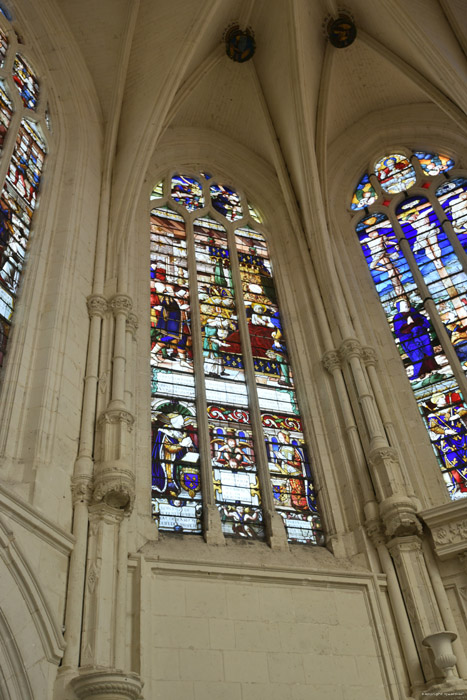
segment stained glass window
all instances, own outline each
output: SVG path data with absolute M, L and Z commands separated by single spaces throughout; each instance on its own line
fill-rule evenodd
M 45 157 L 46 147 L 37 127 L 32 121 L 22 120 L 6 178 L 0 198 L 0 250 L 1 254 L 0 271 L 0 312 L 1 334 L 0 360 L 3 360 L 21 273 L 25 262 L 26 250 L 30 233 L 32 216 L 36 205 L 37 195 Z
M 39 95 L 39 82 L 31 67 L 24 57 L 20 54 L 16 54 L 13 67 L 13 80 L 18 90 L 23 101 L 24 106 L 36 111 Z
M 8 47 L 8 39 L 4 32 L 0 29 L 0 67 L 3 67 Z M 1 5 L 0 7 L 0 12 L 1 10 Z
M 352 198 L 351 205 L 351 210 L 359 210 L 367 207 L 376 202 L 377 198 L 377 194 L 371 182 L 368 174 L 365 174 L 360 181 Z
M 208 182 L 208 176 L 202 173 L 195 177 L 178 174 L 171 178 L 171 191 L 164 204 L 151 211 L 151 283 L 153 447 L 153 513 L 161 531 L 199 533 L 203 530 L 203 493 L 211 488 L 225 537 L 263 540 L 266 531 L 262 503 L 267 488 L 291 542 L 322 544 L 323 537 L 313 489 L 310 458 L 307 452 L 266 239 L 259 229 L 257 212 L 232 188 Z M 203 213 L 191 223 L 186 215 L 203 207 Z M 202 474 L 211 474 L 211 484 L 202 483 Z M 210 461 L 203 473 L 201 460 Z
M 5 139 L 10 123 L 13 112 L 13 105 L 8 95 L 7 88 L 4 82 L 0 79 L 0 153 L 3 148 Z
M 446 156 L 416 151 L 412 154 L 419 160 L 424 177 L 434 178 L 438 185 L 433 196 L 410 196 L 398 194 L 417 184 L 417 176 L 406 156 L 390 154 L 376 164 L 376 174 L 385 191 L 397 197 L 394 213 L 386 215 L 369 207 L 367 215 L 357 220 L 356 229 L 362 250 L 392 332 L 451 498 L 455 500 L 467 496 L 467 408 L 464 398 L 467 394 L 467 276 L 464 270 L 467 263 L 465 255 L 467 236 L 467 180 L 461 177 L 445 180 L 443 174 L 454 167 L 454 161 Z M 383 177 L 378 169 L 388 167 Z

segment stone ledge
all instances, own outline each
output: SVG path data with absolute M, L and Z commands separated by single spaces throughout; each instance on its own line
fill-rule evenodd
M 441 560 L 446 560 L 467 551 L 467 498 L 455 502 L 451 502 L 422 512 L 418 515 L 427 525 L 432 535 L 435 547 L 435 552 Z

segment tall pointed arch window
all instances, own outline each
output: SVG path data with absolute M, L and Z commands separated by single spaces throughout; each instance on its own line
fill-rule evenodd
M 177 173 L 155 187 L 152 194 L 151 231 L 151 278 L 152 474 L 153 513 L 160 531 L 199 534 L 203 529 L 205 503 L 216 504 L 225 536 L 260 540 L 265 538 L 265 502 L 272 503 L 284 524 L 289 542 L 321 544 L 323 539 L 313 486 L 312 475 L 279 308 L 269 252 L 259 212 L 237 190 L 203 171 L 195 174 Z
M 37 206 L 37 198 L 47 149 L 45 139 L 45 102 L 41 93 L 39 81 L 30 62 L 24 55 L 24 45 L 19 46 L 16 34 L 0 27 L 0 175 L 3 181 L 0 197 L 0 367 L 2 366 L 8 342 L 23 269 L 25 264 L 31 231 L 33 214 Z
M 467 178 L 453 175 L 454 160 L 447 155 L 433 152 L 408 151 L 386 154 L 374 163 L 374 172 L 365 174 L 358 183 L 349 207 L 356 212 L 356 231 L 372 277 L 404 365 L 450 496 L 454 500 L 467 496 L 467 220 Z

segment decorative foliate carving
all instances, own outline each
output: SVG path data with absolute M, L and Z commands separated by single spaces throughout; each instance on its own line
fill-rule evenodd
M 91 500 L 93 488 L 92 483 L 92 477 L 87 475 L 80 475 L 72 478 L 71 484 L 72 492 L 72 501 L 74 506 L 78 502 L 84 502 L 89 504 Z
M 134 338 L 134 336 L 138 327 L 138 318 L 135 314 L 131 313 L 129 313 L 126 323 L 126 327 L 132 334 Z
M 131 298 L 127 295 L 123 294 L 118 294 L 111 298 L 110 304 L 113 311 L 115 315 L 122 313 L 127 315 L 131 312 L 132 308 L 132 302 Z
M 323 365 L 327 371 L 331 374 L 337 369 L 341 369 L 341 364 L 339 356 L 336 351 L 328 351 L 322 356 L 322 361 Z
M 352 338 L 348 338 L 343 341 L 339 349 L 339 355 L 342 361 L 348 361 L 354 357 L 360 358 L 362 355 L 362 347 L 360 342 L 356 339 Z
M 108 309 L 108 305 L 107 301 L 104 296 L 98 295 L 92 295 L 87 298 L 87 304 L 88 312 L 90 317 L 97 316 L 102 318 Z
M 365 528 L 368 536 L 371 541 L 376 548 L 380 546 L 385 544 L 387 540 L 384 527 L 382 522 L 379 518 L 375 520 L 367 520 L 365 523 Z
M 130 412 L 123 410 L 108 410 L 101 414 L 98 420 L 98 424 L 101 428 L 105 424 L 109 424 L 126 423 L 129 432 L 131 432 L 133 425 L 135 421 L 134 416 Z
M 463 543 L 467 546 L 467 520 L 461 520 L 463 521 L 452 522 L 448 524 L 432 530 L 432 535 L 436 545 L 445 545 L 450 544 Z
M 97 562 L 93 561 L 90 565 L 88 570 L 87 577 L 87 586 L 89 593 L 93 593 L 100 574 L 100 567 Z
M 86 700 L 90 698 L 97 700 L 100 698 L 103 700 L 111 697 L 114 700 L 138 700 L 141 694 L 143 683 L 137 673 L 130 672 L 128 673 L 115 669 L 98 669 L 95 667 L 90 666 L 88 667 L 82 667 L 79 674 L 70 683 L 78 700 Z
M 397 451 L 393 447 L 388 446 L 373 449 L 370 453 L 368 459 L 371 466 L 376 468 L 380 466 L 384 466 L 385 463 L 399 463 L 399 457 Z
M 376 352 L 373 347 L 367 346 L 362 347 L 362 356 L 364 363 L 368 366 L 376 366 L 377 361 L 377 357 Z

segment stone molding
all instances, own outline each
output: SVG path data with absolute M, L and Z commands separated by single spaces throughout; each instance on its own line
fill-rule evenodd
M 75 540 L 73 535 L 61 529 L 54 523 L 32 508 L 30 504 L 25 501 L 15 493 L 6 489 L 3 485 L 0 485 L 0 508 L 1 512 L 35 535 L 60 552 L 68 556 L 71 552 L 73 548 Z
M 330 350 L 323 355 L 322 360 L 323 365 L 327 371 L 331 374 L 336 370 L 341 368 L 341 364 L 339 356 L 338 351 Z
M 81 667 L 79 675 L 72 679 L 70 683 L 78 700 L 122 700 L 137 700 L 140 696 L 143 684 L 138 674 L 132 672 L 126 673 L 120 670 L 114 669 L 104 669 L 96 667 Z
M 87 299 L 87 305 L 88 311 L 90 318 L 97 316 L 103 318 L 105 313 L 108 309 L 108 305 L 107 301 L 104 296 L 98 295 L 90 295 Z
M 467 552 L 467 499 L 462 499 L 456 502 L 451 502 L 422 512 L 420 516 L 429 528 L 433 539 L 435 551 L 438 556 L 442 561 L 458 555 L 461 555 Z
M 20 592 L 28 609 L 40 639 L 44 654 L 48 661 L 58 666 L 65 648 L 65 641 L 58 622 L 49 606 L 35 574 L 34 574 L 15 537 L 7 525 L 0 518 L 0 557 L 8 569 Z
M 123 510 L 111 506 L 103 502 L 99 503 L 94 503 L 90 505 L 89 510 L 90 534 L 95 537 L 98 532 L 100 523 L 105 522 L 106 524 L 115 525 L 121 522 L 125 514 Z
M 422 534 L 422 526 L 417 515 L 415 507 L 411 499 L 401 494 L 397 494 L 382 501 L 380 505 L 380 513 L 386 529 L 388 537 L 403 537 L 418 536 Z

